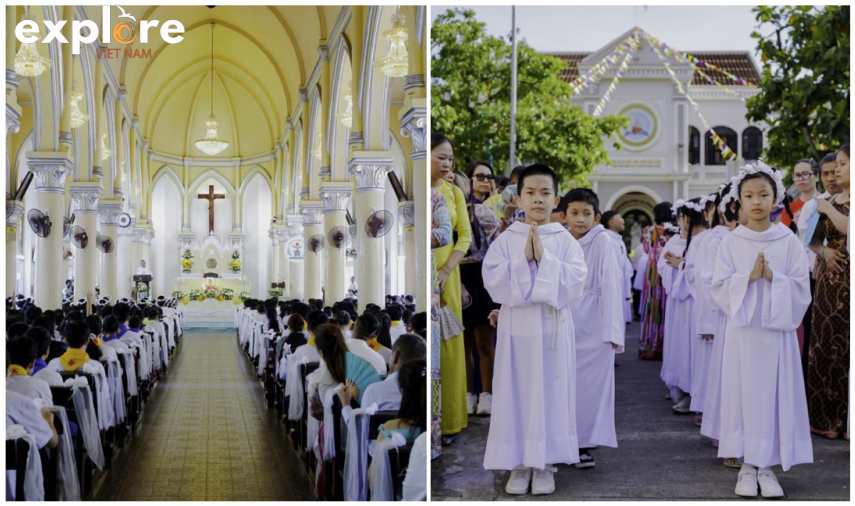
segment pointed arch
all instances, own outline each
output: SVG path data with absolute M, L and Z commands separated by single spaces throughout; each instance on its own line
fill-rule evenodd
M 193 180 L 185 193 L 188 197 L 195 193 L 203 182 L 210 177 L 218 181 L 225 189 L 229 193 L 231 198 L 235 200 L 237 193 L 231 182 L 221 174 L 214 169 L 209 169 Z
M 259 175 L 264 179 L 271 193 L 272 201 L 275 202 L 274 187 L 272 180 L 266 170 L 261 165 L 255 164 L 243 178 L 240 185 L 239 193 L 241 202 L 243 202 L 244 195 L 246 190 L 250 185 L 253 178 Z

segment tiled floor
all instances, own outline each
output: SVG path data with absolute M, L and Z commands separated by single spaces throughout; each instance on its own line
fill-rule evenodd
M 167 377 L 160 382 L 145 408 L 141 426 L 130 444 L 123 449 L 104 489 L 101 500 L 311 500 L 310 489 L 287 442 L 283 427 L 262 401 L 263 391 L 233 332 L 188 333 L 171 363 Z

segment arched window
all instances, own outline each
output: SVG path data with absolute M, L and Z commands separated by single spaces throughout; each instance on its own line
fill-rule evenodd
M 688 161 L 690 165 L 698 165 L 700 161 L 701 148 L 700 143 L 700 134 L 698 129 L 690 126 L 689 129 L 689 138 Z
M 722 157 L 721 152 L 718 147 L 714 145 L 710 131 L 705 132 L 705 165 L 725 165 L 726 159 Z M 730 128 L 719 126 L 713 128 L 717 134 L 732 151 L 737 152 L 738 136 L 735 131 Z
M 763 145 L 762 133 L 760 129 L 751 125 L 745 129 L 742 134 L 742 158 L 745 160 L 757 160 L 762 153 Z

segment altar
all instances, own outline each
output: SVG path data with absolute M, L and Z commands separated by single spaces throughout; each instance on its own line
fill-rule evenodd
M 193 292 L 217 291 L 221 292 L 227 289 L 233 292 L 235 297 L 238 297 L 241 293 L 250 292 L 251 286 L 250 280 L 240 275 L 225 276 L 216 278 L 205 278 L 200 274 L 186 274 L 174 279 L 173 284 L 174 291 L 181 292 L 187 297 Z

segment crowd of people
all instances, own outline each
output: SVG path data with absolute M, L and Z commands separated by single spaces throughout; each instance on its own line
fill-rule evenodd
M 359 315 L 356 299 L 347 299 L 326 307 L 322 300 L 247 300 L 237 310 L 235 323 L 240 343 L 257 366 L 259 376 L 264 378 L 270 406 L 280 410 L 298 453 L 314 480 L 316 497 L 339 500 L 426 500 L 427 412 L 427 358 L 426 353 L 427 313 L 416 313 L 412 297 L 388 296 L 384 308 L 369 303 Z
M 432 458 L 464 432 L 470 415 L 491 415 L 483 467 L 511 471 L 505 490 L 510 494 L 551 494 L 554 490 L 555 463 L 595 468 L 592 450 L 598 446 L 617 447 L 614 419 L 615 354 L 624 350 L 626 323 L 633 321 L 633 295 L 639 297 L 639 359 L 662 361 L 661 375 L 674 413 L 693 414 L 702 435 L 710 439 L 724 465 L 739 469 L 735 493 L 741 496 L 781 497 L 784 493 L 771 467 L 813 462 L 811 433 L 848 440 L 849 302 L 849 146 L 844 146 L 819 161 L 799 160 L 793 167 L 794 190 L 788 196 L 781 172 L 758 160 L 745 163 L 734 177 L 712 194 L 654 206 L 654 224 L 645 228 L 640 247 L 629 253 L 622 237 L 624 220 L 615 210 L 601 210 L 598 196 L 588 188 L 573 188 L 561 195 L 559 178 L 551 168 L 538 164 L 515 168 L 504 180 L 487 161 L 474 161 L 458 172 L 452 140 L 433 132 L 431 142 L 432 230 Z
M 131 428 L 137 423 L 149 393 L 168 366 L 169 358 L 183 334 L 183 312 L 173 299 L 131 301 L 124 298 L 113 303 L 108 297 L 94 302 L 91 294 L 85 299 L 63 303 L 62 308 L 40 309 L 32 299 L 19 295 L 6 299 L 6 348 L 7 352 L 6 405 L 7 449 L 13 448 L 20 466 L 10 471 L 7 458 L 7 500 L 80 500 L 87 497 L 98 474 L 111 466 L 114 451 L 132 434 Z

